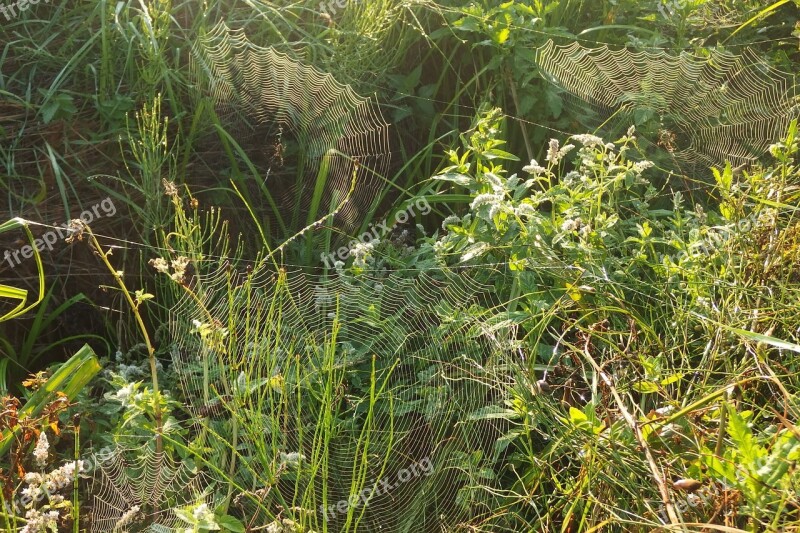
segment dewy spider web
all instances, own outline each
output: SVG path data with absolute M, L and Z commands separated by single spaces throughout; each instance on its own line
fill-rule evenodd
M 502 424 L 477 415 L 500 400 L 499 388 L 509 378 L 490 374 L 508 354 L 507 327 L 480 310 L 492 307 L 491 288 L 474 282 L 468 274 L 435 270 L 408 280 L 398 275 L 366 274 L 358 278 L 334 278 L 323 282 L 303 273 L 263 270 L 246 274 L 224 269 L 197 280 L 192 291 L 172 310 L 171 335 L 178 343 L 172 357 L 196 422 L 197 448 L 211 450 L 203 460 L 218 466 L 222 482 L 238 488 L 232 495 L 232 509 L 254 528 L 290 519 L 313 531 L 355 530 L 364 531 L 435 531 L 454 526 L 477 498 L 468 491 L 477 482 L 469 477 L 495 461 L 495 441 L 504 433 Z M 475 472 L 462 471 L 465 459 L 472 456 Z
M 740 56 L 712 50 L 706 58 L 684 52 L 676 57 L 665 52 L 635 52 L 627 49 L 613 50 L 607 47 L 588 48 L 576 43 L 560 46 L 551 40 L 537 50 L 537 62 L 545 77 L 582 101 L 591 104 L 606 121 L 605 131 L 618 127 L 611 135 L 623 133 L 630 126 L 635 124 L 640 136 L 669 153 L 679 165 L 721 165 L 727 160 L 736 165 L 752 162 L 763 155 L 771 144 L 783 137 L 792 118 L 797 116 L 798 108 L 793 77 L 768 66 L 753 51 L 746 49 Z
M 99 533 L 133 531 L 160 532 L 173 531 L 180 521 L 172 508 L 196 503 L 205 499 L 203 492 L 208 485 L 208 479 L 186 462 L 176 464 L 175 460 L 165 452 L 156 453 L 152 440 L 139 446 L 129 447 L 118 445 L 110 451 L 101 451 L 93 454 L 91 462 L 94 466 L 92 486 L 92 512 L 91 531 Z M 213 508 L 212 501 L 206 498 L 206 503 Z
M 319 201 L 320 212 L 331 212 L 345 200 L 355 177 L 354 193 L 337 212 L 334 225 L 346 232 L 353 229 L 372 205 L 383 182 L 390 161 L 389 128 L 375 100 L 357 95 L 349 86 L 339 83 L 330 75 L 295 60 L 271 47 L 261 47 L 250 42 L 242 30 L 231 30 L 221 21 L 193 47 L 191 70 L 199 89 L 213 98 L 220 118 L 241 138 L 258 135 L 256 141 L 262 143 L 262 154 L 272 159 L 266 185 L 286 219 L 308 210 L 312 202 Z M 276 171 L 290 155 L 285 147 L 292 138 L 298 144 L 293 156 L 297 171 L 278 183 L 274 183 Z M 318 174 L 328 172 L 323 191 L 314 190 Z M 299 231 L 308 221 L 304 219 L 292 231 Z M 295 205 L 297 197 L 303 203 Z

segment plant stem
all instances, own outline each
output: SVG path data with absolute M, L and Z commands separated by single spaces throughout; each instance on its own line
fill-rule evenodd
M 90 236 L 91 244 L 97 254 L 101 259 L 104 264 L 113 275 L 132 311 L 144 339 L 147 349 L 153 390 L 154 414 L 154 418 L 156 429 L 156 453 L 159 454 L 163 451 L 163 442 L 162 438 L 163 428 L 163 423 L 159 388 L 155 355 L 155 350 L 137 305 L 134 301 L 122 278 L 122 274 L 113 268 L 108 259 L 110 252 L 103 252 L 101 247 L 92 231 L 85 223 L 81 222 L 84 231 Z

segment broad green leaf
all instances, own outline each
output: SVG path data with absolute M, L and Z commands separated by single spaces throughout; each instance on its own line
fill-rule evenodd
M 229 531 L 233 533 L 243 533 L 247 530 L 244 525 L 241 521 L 234 517 L 227 515 L 216 517 L 217 524 L 222 527 L 224 531 Z
M 682 373 L 675 373 L 661 380 L 660 383 L 663 386 L 669 385 L 673 383 L 677 382 L 682 379 L 684 374 Z
M 658 385 L 652 382 L 648 381 L 640 381 L 632 385 L 632 388 L 636 391 L 643 394 L 655 393 L 659 391 Z
M 102 369 L 93 351 L 88 345 L 85 345 L 67 361 L 61 365 L 42 387 L 37 390 L 20 410 L 18 414 L 20 421 L 38 416 L 44 408 L 56 397 L 56 393 L 61 392 L 72 401 L 76 396 L 94 377 Z M 18 425 L 3 431 L 0 441 L 0 456 L 6 455 L 14 439 L 14 435 L 22 427 Z
M 521 161 L 518 157 L 508 152 L 498 149 L 490 149 L 483 153 L 487 160 L 500 159 L 516 161 Z
M 569 417 L 570 422 L 574 425 L 579 426 L 583 423 L 588 423 L 588 418 L 586 414 L 582 411 L 570 405 L 569 413 L 570 419 Z
M 462 186 L 468 186 L 475 182 L 472 177 L 463 174 L 455 173 L 446 173 L 435 176 L 433 179 L 452 182 Z

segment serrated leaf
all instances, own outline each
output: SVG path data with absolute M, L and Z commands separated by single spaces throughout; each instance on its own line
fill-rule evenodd
M 755 472 L 761 459 L 766 456 L 766 450 L 757 443 L 753 435 L 744 418 L 731 406 L 727 405 L 728 413 L 728 432 L 737 449 L 740 460 L 739 463 L 743 466 L 750 472 Z

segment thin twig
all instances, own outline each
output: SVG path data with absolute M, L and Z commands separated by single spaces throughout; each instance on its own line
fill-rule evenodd
M 669 495 L 669 491 L 646 441 L 643 436 L 639 427 L 634 418 L 627 409 L 620 395 L 609 377 L 601 368 L 591 355 L 589 351 L 589 347 L 591 336 L 587 334 L 584 345 L 583 354 L 610 390 L 624 418 L 632 430 L 639 444 L 643 449 L 653 478 L 658 488 L 662 498 L 662 502 L 672 525 L 681 530 L 680 521 L 671 502 Z

